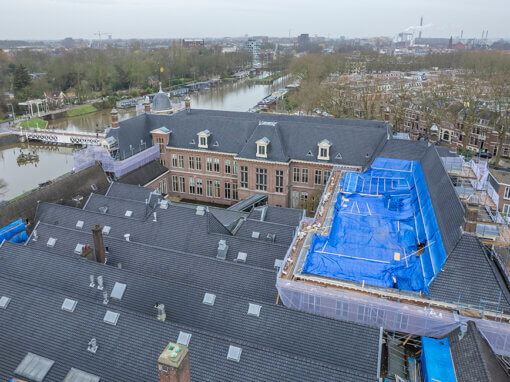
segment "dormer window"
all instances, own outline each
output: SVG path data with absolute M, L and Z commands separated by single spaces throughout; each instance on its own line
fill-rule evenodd
M 209 130 L 205 130 L 198 133 L 198 147 L 201 148 L 208 148 L 208 139 L 210 135 L 210 131 Z
M 331 144 L 328 140 L 325 139 L 318 143 L 318 160 L 330 160 L 329 156 Z
M 261 139 L 257 141 L 256 140 L 257 149 L 256 156 L 259 157 L 263 158 L 267 158 L 267 148 L 270 142 L 268 138 L 266 137 L 265 137 Z

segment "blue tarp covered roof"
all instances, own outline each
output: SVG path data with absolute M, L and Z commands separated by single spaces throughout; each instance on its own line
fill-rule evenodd
M 422 355 L 420 361 L 421 361 L 423 380 L 425 382 L 455 382 L 457 381 L 454 369 L 448 338 L 440 339 L 435 339 L 427 337 L 422 337 Z
M 332 225 L 328 236 L 315 235 L 302 272 L 374 285 L 428 293 L 428 287 L 442 267 L 447 258 L 420 162 L 383 158 L 376 158 L 370 169 L 363 173 L 346 173 L 340 181 Z
M 25 225 L 21 219 L 20 219 L 0 229 L 0 244 L 3 240 L 7 240 L 16 243 L 27 241 L 28 237 L 25 230 L 26 229 Z

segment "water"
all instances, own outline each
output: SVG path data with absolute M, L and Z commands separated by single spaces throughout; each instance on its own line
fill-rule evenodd
M 72 170 L 74 165 L 73 160 L 73 153 L 74 149 L 69 147 L 60 147 L 46 144 L 34 143 L 22 143 L 11 146 L 0 147 L 0 179 L 6 183 L 6 187 L 0 189 L 0 200 L 9 200 L 21 194 L 34 188 L 39 184 L 64 174 Z M 35 153 L 39 155 L 39 160 L 32 163 L 18 163 L 17 159 L 22 151 L 24 154 Z
M 21 144 L 0 148 L 0 178 L 7 182 L 7 187 L 0 191 L 0 200 L 8 200 L 37 186 L 38 184 L 57 177 L 73 169 L 73 148 L 52 146 L 33 143 L 27 144 Z M 260 100 L 274 91 L 285 86 L 290 82 L 289 77 L 279 79 L 272 85 L 253 84 L 250 80 L 245 80 L 234 83 L 225 83 L 218 87 L 191 94 L 191 107 L 198 109 L 224 110 L 245 112 L 257 104 Z M 71 118 L 63 118 L 49 122 L 48 128 L 78 132 L 94 132 L 98 129 L 102 129 L 110 124 L 110 110 L 103 110 L 98 112 Z M 17 160 L 21 150 L 26 153 L 35 151 L 39 156 L 39 161 L 35 163 L 29 163 L 22 165 L 18 165 Z M 135 108 L 119 110 L 119 120 L 124 120 L 135 116 Z M 182 99 L 176 98 L 173 102 L 182 102 Z M 267 75 L 269 73 L 263 73 L 260 77 Z

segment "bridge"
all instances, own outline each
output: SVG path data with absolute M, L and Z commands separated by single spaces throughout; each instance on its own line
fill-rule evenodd
M 12 132 L 18 135 L 28 141 L 40 141 L 45 143 L 79 145 L 83 145 L 100 146 L 102 141 L 105 137 L 105 133 L 72 132 L 60 130 L 46 130 L 37 129 L 33 130 L 16 130 Z

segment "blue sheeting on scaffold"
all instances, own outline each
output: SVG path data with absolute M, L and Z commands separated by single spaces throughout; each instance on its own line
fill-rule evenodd
M 448 338 L 440 339 L 435 339 L 427 337 L 422 337 L 422 354 L 420 359 L 422 371 L 423 379 L 424 382 L 432 382 L 436 381 L 447 382 L 455 382 L 457 381 L 454 369 Z
M 342 177 L 329 236 L 314 235 L 302 273 L 314 274 L 339 279 L 355 281 L 372 285 L 428 293 L 428 287 L 441 269 L 447 257 L 420 162 L 383 158 L 377 158 L 365 173 L 347 173 Z M 418 244 L 425 248 L 418 251 Z
M 19 243 L 28 240 L 28 236 L 26 232 L 26 228 L 25 225 L 21 219 L 20 219 L 0 229 L 0 244 L 4 240 L 10 241 L 14 243 Z

